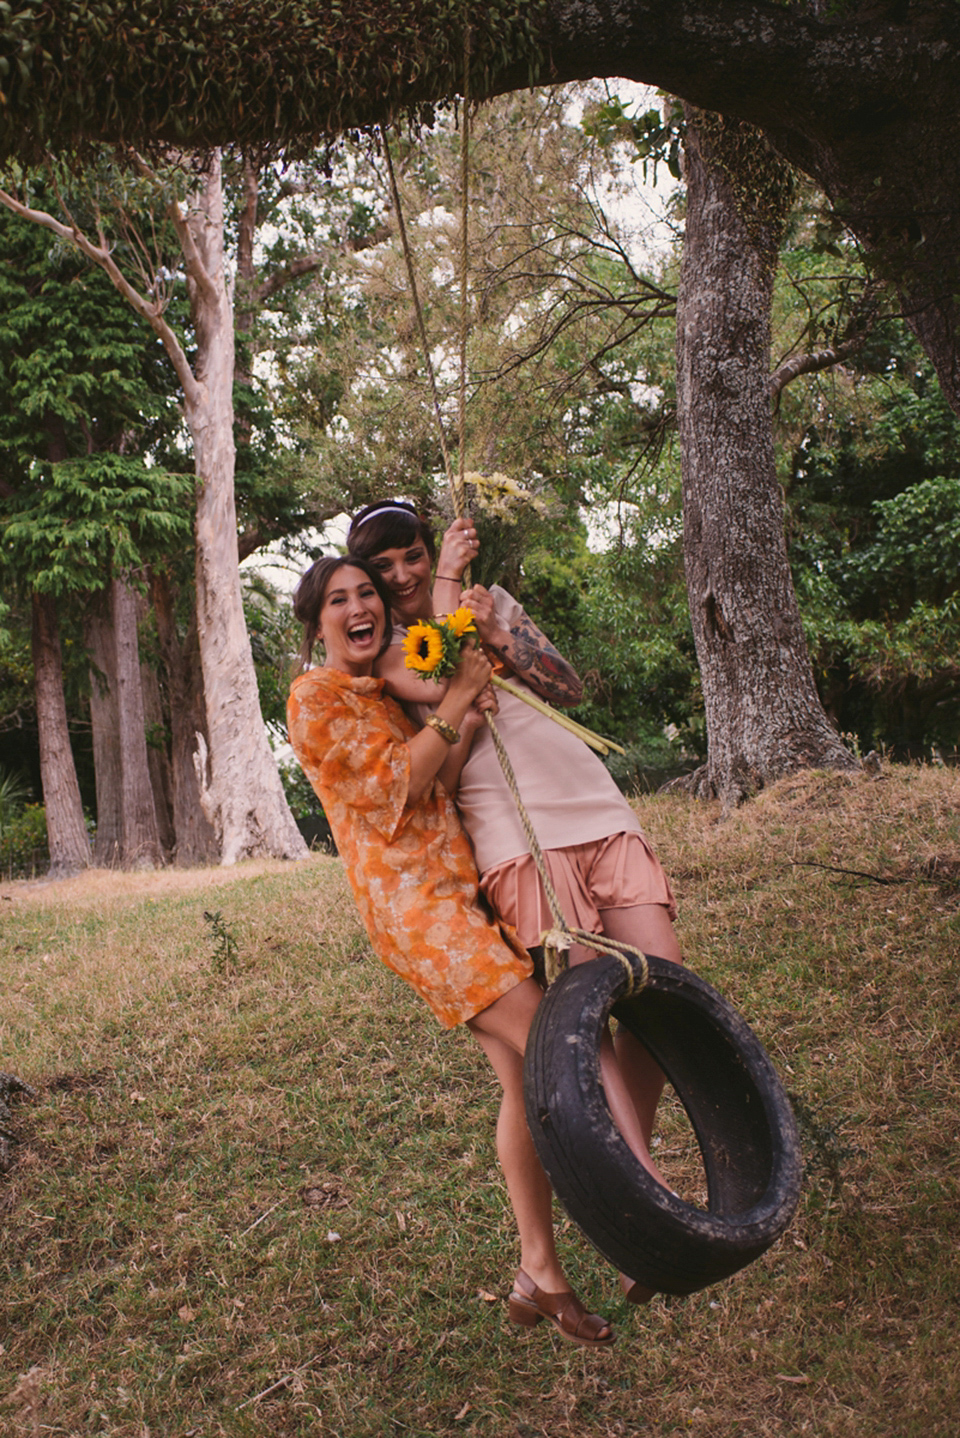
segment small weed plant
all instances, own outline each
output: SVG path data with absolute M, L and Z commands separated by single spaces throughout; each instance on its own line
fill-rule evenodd
M 211 957 L 213 970 L 222 977 L 232 971 L 239 951 L 238 943 L 225 920 L 220 909 L 213 913 L 205 909 L 203 916 L 204 920 L 209 926 L 209 935 L 212 945 Z

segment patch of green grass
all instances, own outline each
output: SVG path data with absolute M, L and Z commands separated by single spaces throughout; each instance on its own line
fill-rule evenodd
M 670 796 L 639 801 L 640 816 L 676 884 L 687 960 L 735 1001 L 760 1034 L 804 1117 L 807 1186 L 791 1231 L 751 1268 L 709 1291 L 629 1309 L 609 1268 L 558 1212 L 563 1258 L 574 1284 L 619 1330 L 613 1350 L 584 1353 L 547 1330 L 513 1330 L 505 1315 L 517 1246 L 492 1143 L 498 1090 L 479 1050 L 464 1030 L 444 1035 L 423 1006 L 371 957 L 336 859 L 186 875 L 97 875 L 62 885 L 2 885 L 0 1064 L 35 1086 L 38 1100 L 13 1105 L 16 1166 L 0 1180 L 0 1431 L 131 1438 L 290 1435 L 469 1435 L 473 1438 L 658 1438 L 662 1435 L 946 1438 L 956 1432 L 955 1313 L 960 1297 L 958 1143 L 960 783 L 948 770 L 886 770 L 880 781 L 811 774 L 779 784 L 722 824 L 717 809 Z M 657 1152 L 695 1188 L 698 1166 L 681 1109 L 666 1097 Z M 217 951 L 205 913 L 215 914 L 234 947 Z

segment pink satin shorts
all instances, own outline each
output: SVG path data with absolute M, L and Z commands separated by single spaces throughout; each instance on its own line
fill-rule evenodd
M 625 831 L 584 844 L 544 851 L 544 858 L 567 925 L 593 933 L 602 933 L 601 911 L 650 904 L 665 905 L 672 921 L 676 919 L 676 904 L 667 876 L 646 839 L 636 831 Z M 526 853 L 487 870 L 481 879 L 480 889 L 500 917 L 515 927 L 522 943 L 528 948 L 540 944 L 543 932 L 555 926 L 533 858 Z

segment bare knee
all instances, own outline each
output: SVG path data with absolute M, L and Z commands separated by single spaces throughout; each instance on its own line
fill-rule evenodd
M 537 1007 L 543 994 L 533 979 L 529 977 L 503 995 L 488 1007 L 467 1021 L 467 1026 L 486 1049 L 485 1039 L 489 1038 L 520 1056 L 524 1053 L 527 1037 Z

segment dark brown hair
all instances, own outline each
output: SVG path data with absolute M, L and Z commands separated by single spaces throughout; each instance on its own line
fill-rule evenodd
M 309 666 L 319 627 L 320 615 L 327 590 L 334 575 L 343 567 L 350 567 L 361 571 L 370 579 L 384 607 L 385 615 L 385 633 L 379 654 L 388 647 L 391 635 L 391 601 L 389 591 L 381 575 L 365 559 L 352 555 L 342 556 L 326 556 L 316 561 L 302 576 L 293 594 L 293 614 L 304 626 L 303 639 L 299 655 L 301 669 Z
M 436 559 L 436 547 L 430 523 L 409 502 L 389 499 L 366 506 L 354 517 L 347 538 L 347 547 L 350 553 L 364 559 L 370 559 L 387 549 L 407 547 L 422 540 L 432 565 Z

